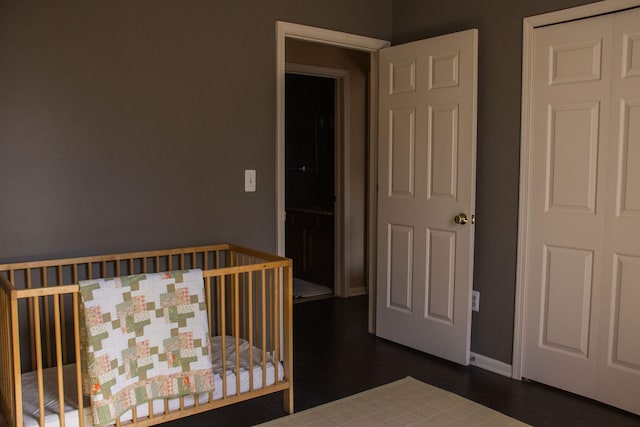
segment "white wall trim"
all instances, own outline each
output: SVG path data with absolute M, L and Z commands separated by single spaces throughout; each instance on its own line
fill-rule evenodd
M 368 181 L 368 213 L 366 234 L 368 240 L 367 251 L 367 282 L 369 298 L 369 307 L 368 332 L 372 334 L 376 333 L 376 314 L 377 306 L 376 301 L 377 279 L 377 207 L 378 201 L 377 197 L 378 147 L 378 80 L 379 52 L 371 52 L 370 57 L 369 98 L 369 133 L 368 160 L 369 172 Z
M 372 52 L 375 52 L 384 47 L 389 46 L 388 41 L 347 33 L 281 21 L 277 21 L 277 28 L 283 32 L 284 37 L 286 37 L 332 45 L 350 49 Z
M 475 353 L 471 352 L 470 355 L 470 364 L 477 367 L 508 377 L 512 377 L 512 365 Z
M 527 209 L 530 192 L 530 114 L 530 105 L 532 97 L 531 83 L 533 60 L 533 37 L 535 28 L 543 26 L 605 14 L 640 6 L 640 0 L 606 0 L 577 7 L 544 14 L 525 18 L 523 22 L 523 48 L 521 130 L 520 177 L 520 186 L 518 246 L 514 324 L 514 335 L 512 376 L 516 379 L 522 379 L 522 374 L 524 337 L 525 305 L 525 287 L 528 231 L 526 227 L 528 223 Z
M 359 287 L 352 288 L 351 287 L 349 296 L 352 297 L 359 296 L 367 294 L 367 289 L 365 286 L 361 286 Z

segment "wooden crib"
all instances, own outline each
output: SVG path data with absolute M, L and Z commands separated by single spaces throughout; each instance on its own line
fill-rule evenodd
M 148 402 L 148 407 L 131 409 L 128 421 L 120 417 L 115 424 L 153 425 L 275 392 L 283 392 L 284 411 L 293 413 L 292 288 L 292 265 L 288 259 L 233 245 L 223 244 L 177 249 L 17 263 L 0 265 L 0 423 L 8 426 L 91 425 L 91 418 L 87 416 L 89 402 L 82 394 L 80 364 L 79 281 L 83 280 L 196 268 L 203 270 L 209 328 L 212 334 L 228 338 L 220 340 L 223 356 L 234 343 L 237 350 L 246 341 L 252 355 L 248 369 L 241 368 L 239 356 L 229 361 L 222 357 L 222 371 L 214 393 Z M 36 397 L 26 397 L 27 378 L 32 379 Z M 52 388 L 57 401 L 52 405 L 45 389 Z M 23 413 L 25 405 L 36 408 L 31 415 Z M 242 371 L 246 378 L 234 374 Z

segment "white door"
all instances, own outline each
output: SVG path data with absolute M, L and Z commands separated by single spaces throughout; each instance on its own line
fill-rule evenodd
M 531 115 L 531 140 L 525 283 L 524 345 L 522 373 L 524 377 L 596 399 L 640 414 L 640 226 L 640 10 L 629 11 L 539 28 L 534 31 L 534 48 Z
M 471 307 L 475 198 L 476 104 L 477 82 L 477 29 L 461 32 L 380 50 L 378 190 L 378 229 L 376 334 L 381 337 L 465 365 L 469 364 Z M 466 215 L 466 222 L 460 214 Z

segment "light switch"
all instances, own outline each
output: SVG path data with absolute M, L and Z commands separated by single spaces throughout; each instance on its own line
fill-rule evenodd
M 256 190 L 256 170 L 245 170 L 245 192 L 255 192 Z

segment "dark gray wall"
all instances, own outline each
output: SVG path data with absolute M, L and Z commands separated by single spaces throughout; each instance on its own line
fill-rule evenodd
M 412 0 L 393 0 L 393 45 L 472 28 L 479 28 L 478 146 L 477 161 L 477 215 L 474 276 L 474 288 L 480 292 L 480 311 L 473 314 L 471 351 L 511 364 L 512 354 L 518 220 L 522 44 L 522 21 L 525 17 L 590 3 L 590 0 L 476 0 L 458 1 Z
M 462 2 L 423 0 L 229 0 L 69 2 L 66 6 L 57 1 L 0 1 L 0 262 L 33 258 L 110 252 L 227 241 L 275 251 L 275 20 L 282 20 L 392 40 L 396 44 L 474 27 L 480 30 L 477 206 L 475 288 L 481 292 L 481 310 L 473 318 L 472 351 L 507 363 L 511 361 L 516 258 L 519 166 L 522 18 L 591 2 L 587 0 L 469 0 Z M 257 193 L 243 193 L 243 169 L 257 169 Z
M 271 251 L 275 250 L 275 21 L 284 20 L 390 40 L 392 0 L 228 0 L 68 2 L 28 1 L 0 1 L 0 262 L 36 258 L 157 248 L 228 241 Z M 243 169 L 257 169 L 257 193 L 243 193 Z

